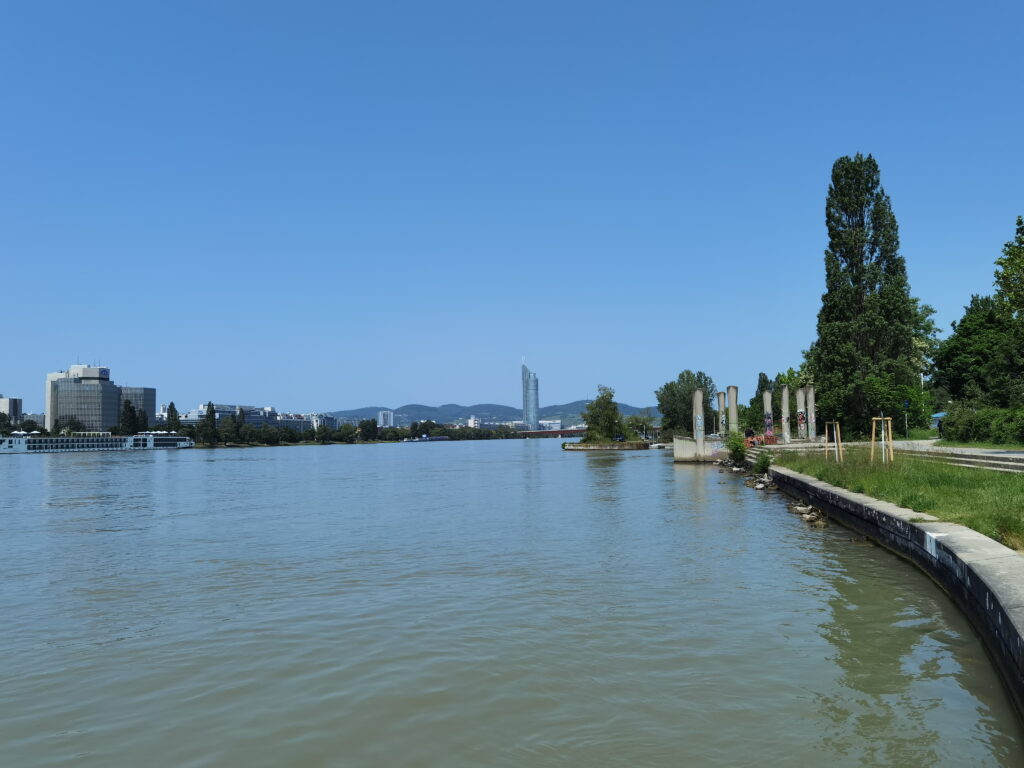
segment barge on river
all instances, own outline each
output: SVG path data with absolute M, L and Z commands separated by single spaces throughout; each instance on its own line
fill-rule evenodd
M 194 447 L 194 441 L 188 437 L 171 432 L 144 432 L 134 435 L 115 436 L 108 432 L 78 432 L 64 436 L 46 436 L 36 433 L 14 432 L 10 436 L 0 437 L 0 454 L 19 453 L 87 452 L 104 451 L 126 451 L 183 448 Z

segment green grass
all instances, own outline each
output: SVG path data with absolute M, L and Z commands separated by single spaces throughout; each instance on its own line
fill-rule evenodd
M 910 435 L 909 439 L 914 440 L 921 440 L 939 437 L 937 429 L 912 428 L 910 431 Z M 899 440 L 903 438 L 895 438 Z
M 845 463 L 826 462 L 821 454 L 777 452 L 773 461 L 778 465 L 815 477 L 820 480 L 948 521 L 964 525 L 1019 551 L 1024 551 L 1024 476 L 973 468 L 959 467 L 897 455 L 895 464 L 881 465 L 876 454 L 876 464 L 870 464 L 867 449 L 847 449 Z

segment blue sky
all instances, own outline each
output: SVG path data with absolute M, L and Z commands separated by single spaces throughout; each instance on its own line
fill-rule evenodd
M 604 383 L 633 405 L 653 404 L 653 390 L 685 368 L 702 369 L 749 399 L 758 374 L 797 366 L 813 335 L 823 284 L 824 200 L 834 159 L 857 151 L 875 154 L 896 213 L 914 294 L 935 307 L 944 332 L 974 292 L 990 292 L 994 261 L 1024 210 L 1022 4 L 863 3 L 475 2 L 133 2 L 5 2 L 0 30 L 0 234 L 5 348 L 0 359 L 0 391 L 41 410 L 45 373 L 79 361 L 109 364 L 118 383 L 158 387 L 158 400 L 189 408 L 209 399 L 306 411 L 408 403 L 520 403 L 520 356 L 539 374 L 541 405 L 589 397 Z

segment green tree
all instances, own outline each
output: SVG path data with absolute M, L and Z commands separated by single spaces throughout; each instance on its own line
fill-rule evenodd
M 375 419 L 366 419 L 359 422 L 358 429 L 360 439 L 364 441 L 372 441 L 376 440 L 378 427 Z
M 676 380 L 668 382 L 655 392 L 659 409 L 662 415 L 662 430 L 665 437 L 675 434 L 691 434 L 693 422 L 693 407 L 692 400 L 694 391 L 699 388 L 704 391 L 704 424 L 709 425 L 714 424 L 714 413 L 710 405 L 715 401 L 717 391 L 713 379 L 703 371 L 694 372 L 688 369 L 679 374 Z
M 122 405 L 119 426 L 120 433 L 124 435 L 135 435 L 139 431 L 138 416 L 133 404 L 130 400 L 125 400 Z
M 172 400 L 167 407 L 166 425 L 168 430 L 173 431 L 177 431 L 181 429 L 180 417 L 176 407 Z
M 630 416 L 625 419 L 625 425 L 631 431 L 646 438 L 652 434 L 652 430 L 654 423 L 654 416 L 649 408 L 644 408 L 639 414 L 635 414 Z
M 933 385 L 946 394 L 947 398 L 957 401 L 966 400 L 978 405 L 1005 407 L 1024 404 L 1024 322 L 1006 312 L 1003 302 L 993 297 L 973 295 L 961 319 L 952 324 L 953 333 L 941 343 L 935 357 L 935 371 L 932 378 Z
M 591 401 L 581 415 L 586 427 L 586 432 L 582 442 L 608 442 L 626 432 L 618 405 L 614 400 L 614 390 L 608 387 L 598 385 L 598 397 Z
M 56 419 L 53 432 L 55 434 L 67 434 L 86 431 L 85 424 L 75 417 L 64 417 Z M 31 432 L 37 429 L 37 425 L 30 421 L 22 422 L 21 429 L 27 432 Z
M 206 407 L 204 417 L 198 428 L 198 435 L 201 441 L 207 445 L 214 446 L 218 443 L 218 434 L 216 412 L 211 400 Z
M 357 430 L 356 426 L 350 423 L 345 423 L 340 425 L 334 433 L 333 439 L 341 442 L 350 443 L 355 442 L 357 435 Z
M 764 427 L 764 416 L 763 393 L 766 391 L 773 392 L 773 381 L 763 372 L 759 372 L 758 378 L 758 382 L 754 396 L 750 399 L 749 404 L 745 412 L 745 416 L 744 425 L 758 432 L 762 431 Z
M 221 441 L 225 443 L 236 443 L 240 442 L 239 427 L 236 415 L 232 414 L 223 418 L 219 426 L 219 436 Z
M 872 156 L 840 157 L 834 164 L 826 204 L 826 222 L 830 243 L 825 253 L 826 287 L 818 317 L 817 338 L 806 354 L 815 385 L 819 421 L 840 420 L 847 435 L 868 432 L 871 417 L 883 411 L 893 415 L 903 410 L 903 402 L 917 390 L 934 342 L 935 329 L 929 318 L 933 311 L 911 296 L 905 262 L 899 251 L 898 228 L 889 197 L 881 186 L 879 168 Z M 923 408 L 911 419 L 913 424 L 923 423 L 926 416 Z
M 1011 313 L 1019 315 L 1024 312 L 1024 218 L 1018 216 L 1016 220 L 1016 234 L 1015 239 L 1003 245 L 1003 256 L 996 260 L 997 269 L 995 275 L 996 297 L 1004 303 Z
M 10 417 L 7 413 L 0 413 L 0 435 L 9 435 L 13 430 L 13 426 Z
M 259 431 L 252 425 L 244 423 L 240 425 L 239 432 L 239 441 L 245 444 L 251 444 L 257 442 L 259 438 Z

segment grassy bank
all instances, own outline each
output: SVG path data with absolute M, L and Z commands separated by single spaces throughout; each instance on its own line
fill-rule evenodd
M 777 464 L 841 487 L 894 503 L 912 510 L 933 515 L 942 520 L 961 524 L 980 532 L 1018 551 L 1024 551 L 1024 476 L 947 465 L 897 455 L 895 464 L 890 465 L 870 464 L 867 450 L 852 449 L 847 452 L 845 463 L 826 462 L 821 454 L 779 453 L 774 457 Z

